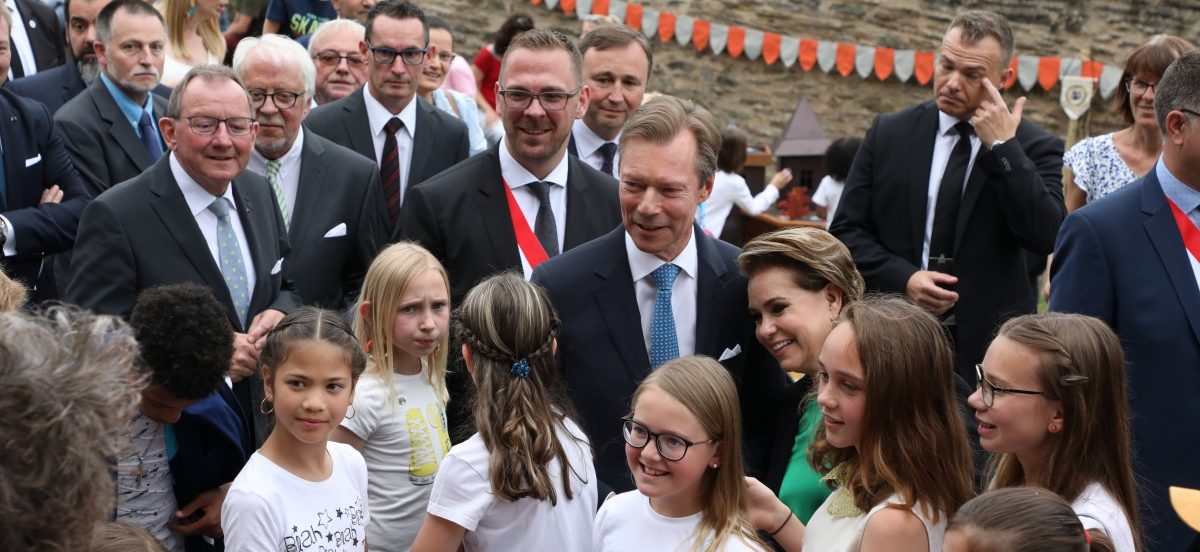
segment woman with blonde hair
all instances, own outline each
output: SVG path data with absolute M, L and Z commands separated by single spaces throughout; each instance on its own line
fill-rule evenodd
M 225 57 L 227 45 L 219 29 L 219 20 L 225 5 L 225 0 L 161 0 L 156 5 L 165 18 L 168 38 L 161 81 L 162 85 L 173 88 L 179 83 L 192 66 L 204 64 L 221 64 Z

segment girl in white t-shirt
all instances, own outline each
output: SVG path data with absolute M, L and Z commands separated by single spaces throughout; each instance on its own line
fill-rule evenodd
M 1133 477 L 1123 349 L 1117 336 L 1101 320 L 1076 314 L 1046 313 L 1017 317 L 1003 324 L 977 369 L 980 386 L 968 400 L 978 421 L 981 447 L 992 453 L 988 480 L 992 489 L 1026 485 L 1044 487 L 1070 501 L 1084 528 L 1104 531 L 1119 552 L 1141 551 L 1136 489 Z
M 667 361 L 644 379 L 633 396 L 631 414 L 622 421 L 626 458 L 638 489 L 608 498 L 596 516 L 593 534 L 595 552 L 632 550 L 730 552 L 767 550 L 757 538 L 746 512 L 747 498 L 742 462 L 740 409 L 736 386 L 728 371 L 713 359 L 696 356 Z
M 443 461 L 429 498 L 428 513 L 412 548 L 414 552 L 468 550 L 520 550 L 591 551 L 592 526 L 597 500 L 596 479 L 589 442 L 575 421 L 554 361 L 558 320 L 544 291 L 513 273 L 503 273 L 484 280 L 468 293 L 456 314 L 456 336 L 461 343 L 464 360 L 474 382 L 473 413 L 478 433 L 452 448 Z
M 1060 496 L 1048 490 L 1035 487 L 1011 487 L 985 493 L 965 503 L 947 525 L 944 551 L 952 552 L 1114 552 L 1113 544 L 1103 533 L 1085 529 L 1070 505 Z
M 266 395 L 260 407 L 265 413 L 274 413 L 274 426 L 265 443 L 251 457 L 230 487 L 220 514 L 227 552 L 259 552 L 303 550 L 365 551 L 368 518 L 366 466 L 361 455 L 350 446 L 327 440 L 350 408 L 355 385 L 367 362 L 347 322 L 337 313 L 303 306 L 284 317 L 267 335 L 259 357 Z
M 427 507 L 430 490 L 443 458 L 450 446 L 445 410 L 447 398 L 446 379 L 450 293 L 448 277 L 441 263 L 420 245 L 399 242 L 386 248 L 374 259 L 363 281 L 354 333 L 367 350 L 369 365 L 357 388 L 353 402 L 357 416 L 345 419 L 331 438 L 352 445 L 363 454 L 368 470 L 368 493 L 371 519 L 366 531 L 373 551 L 402 552 L 411 548 Z

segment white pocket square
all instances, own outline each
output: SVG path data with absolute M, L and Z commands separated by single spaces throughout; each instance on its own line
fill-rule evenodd
M 25 160 L 25 165 L 27 168 L 32 166 L 40 162 L 42 158 L 40 154 L 39 154 L 34 157 Z
M 347 233 L 347 228 L 345 222 L 338 224 L 325 233 L 324 237 L 329 238 L 345 236 Z
M 731 349 L 726 348 L 717 361 L 722 362 L 726 360 L 731 359 L 741 354 L 742 350 L 739 344 L 735 344 L 735 346 Z
M 270 275 L 275 275 L 281 272 L 283 260 L 284 259 L 280 258 L 276 262 L 271 270 Z

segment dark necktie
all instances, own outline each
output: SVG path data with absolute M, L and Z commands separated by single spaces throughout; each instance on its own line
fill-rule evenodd
M 938 193 L 930 241 L 930 252 L 929 269 L 953 274 L 953 258 L 956 236 L 956 226 L 972 149 L 970 138 L 974 128 L 967 122 L 958 122 L 954 128 L 958 134 L 959 138 L 952 150 L 942 178 Z
M 552 184 L 548 182 L 534 182 L 527 185 L 537 194 L 539 201 L 539 208 L 535 223 L 534 232 L 548 257 L 553 257 L 559 253 L 559 248 L 556 223 L 550 201 L 549 188 Z
M 602 166 L 600 170 L 604 173 L 615 177 L 614 168 L 614 160 L 617 149 L 617 144 L 610 142 L 605 142 L 598 150 L 603 158 Z
M 10 39 L 10 48 L 11 56 L 10 67 L 14 79 L 25 77 L 25 71 L 18 52 L 15 46 Z M 19 13 L 13 9 L 9 9 L 12 23 L 16 25 L 22 25 L 24 24 Z M 12 35 L 10 28 L 10 36 Z
M 385 126 L 385 140 L 380 168 L 382 189 L 388 213 L 389 226 L 394 229 L 398 222 L 400 211 L 400 188 L 398 150 L 396 134 L 404 125 L 400 119 L 393 117 Z
M 160 159 L 162 154 L 161 146 L 154 130 L 152 119 L 148 113 L 143 111 L 138 125 L 140 141 L 146 152 L 152 164 Z

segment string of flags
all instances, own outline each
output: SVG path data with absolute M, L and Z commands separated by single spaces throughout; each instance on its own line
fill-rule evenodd
M 581 19 L 589 15 L 613 15 L 652 39 L 656 36 L 664 43 L 673 41 L 682 46 L 692 45 L 698 52 L 709 48 L 714 55 L 727 54 L 734 59 L 742 57 L 754 61 L 760 60 L 769 65 L 780 63 L 789 68 L 797 64 L 806 72 L 815 67 L 826 73 L 836 72 L 844 78 L 856 73 L 862 79 L 874 78 L 884 81 L 894 77 L 902 83 L 915 79 L 919 85 L 927 85 L 934 75 L 935 52 L 862 45 L 792 36 L 740 26 L 728 25 L 663 10 L 656 10 L 637 3 L 620 0 L 530 0 L 533 5 L 541 5 Z M 1090 78 L 1097 86 L 1099 95 L 1106 100 L 1111 98 L 1120 84 L 1122 68 L 1089 60 L 1067 57 L 1046 57 L 1019 55 L 1011 61 L 1012 77 L 1003 85 L 1006 89 L 1018 86 L 1028 92 L 1036 86 L 1048 91 L 1068 77 Z

